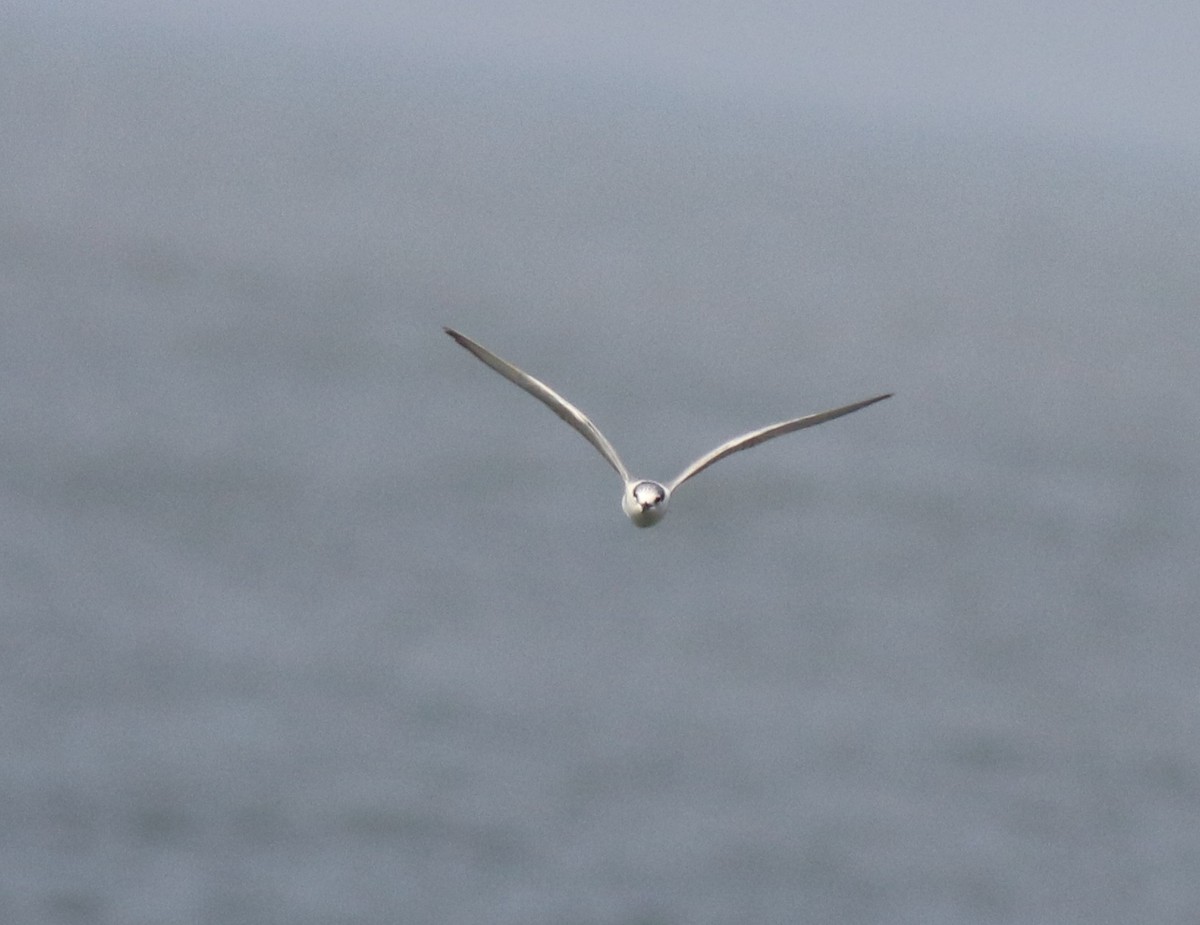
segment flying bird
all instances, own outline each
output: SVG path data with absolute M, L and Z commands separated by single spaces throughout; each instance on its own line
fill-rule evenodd
M 776 437 L 838 418 L 890 397 L 892 393 L 883 394 L 830 410 L 781 422 L 735 437 L 691 463 L 669 483 L 633 478 L 612 445 L 585 414 L 548 386 L 459 332 L 447 327 L 444 331 L 460 345 L 501 375 L 538 399 L 585 438 L 605 459 L 622 479 L 624 486 L 622 506 L 624 512 L 637 527 L 649 527 L 661 520 L 673 493 L 679 486 L 723 458 Z

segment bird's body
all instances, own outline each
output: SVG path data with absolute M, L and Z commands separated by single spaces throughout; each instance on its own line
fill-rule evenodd
M 633 478 L 611 444 L 585 414 L 545 384 L 453 329 L 445 328 L 447 334 L 488 366 L 541 401 L 596 448 L 622 479 L 624 486 L 622 508 L 633 523 L 640 527 L 652 526 L 664 516 L 672 493 L 683 483 L 726 456 L 761 443 L 774 437 L 819 424 L 853 412 L 892 396 L 888 393 L 827 411 L 781 422 L 734 438 L 693 462 L 669 483 Z
M 670 490 L 660 483 L 649 480 L 626 483 L 622 499 L 622 509 L 636 526 L 645 527 L 654 525 L 665 515 L 667 503 L 670 496 Z

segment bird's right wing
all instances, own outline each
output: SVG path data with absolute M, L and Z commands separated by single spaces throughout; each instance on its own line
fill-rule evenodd
M 464 335 L 446 326 L 445 332 L 454 340 L 484 363 L 513 383 L 540 400 L 558 416 L 582 435 L 590 444 L 596 448 L 626 483 L 631 480 L 628 471 L 611 444 L 585 414 L 545 384 L 511 364 Z

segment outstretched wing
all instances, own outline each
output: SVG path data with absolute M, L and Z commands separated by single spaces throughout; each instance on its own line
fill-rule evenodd
M 782 422 L 736 437 L 690 464 L 668 487 L 673 492 L 678 486 L 718 461 L 734 453 L 755 446 L 775 437 L 816 425 L 859 410 L 884 399 L 891 397 L 892 392 L 827 411 Z
M 445 332 L 459 344 L 491 368 L 541 401 L 559 417 L 577 431 L 593 446 L 598 450 L 625 482 L 631 480 L 628 471 L 613 447 L 586 415 L 545 384 L 506 361 L 464 335 L 446 326 Z

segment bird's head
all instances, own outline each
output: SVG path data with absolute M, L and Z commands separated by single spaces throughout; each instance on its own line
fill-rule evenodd
M 635 525 L 641 527 L 648 527 L 658 522 L 665 514 L 669 497 L 669 491 L 664 485 L 650 480 L 644 480 L 628 483 L 622 501 L 623 510 Z

